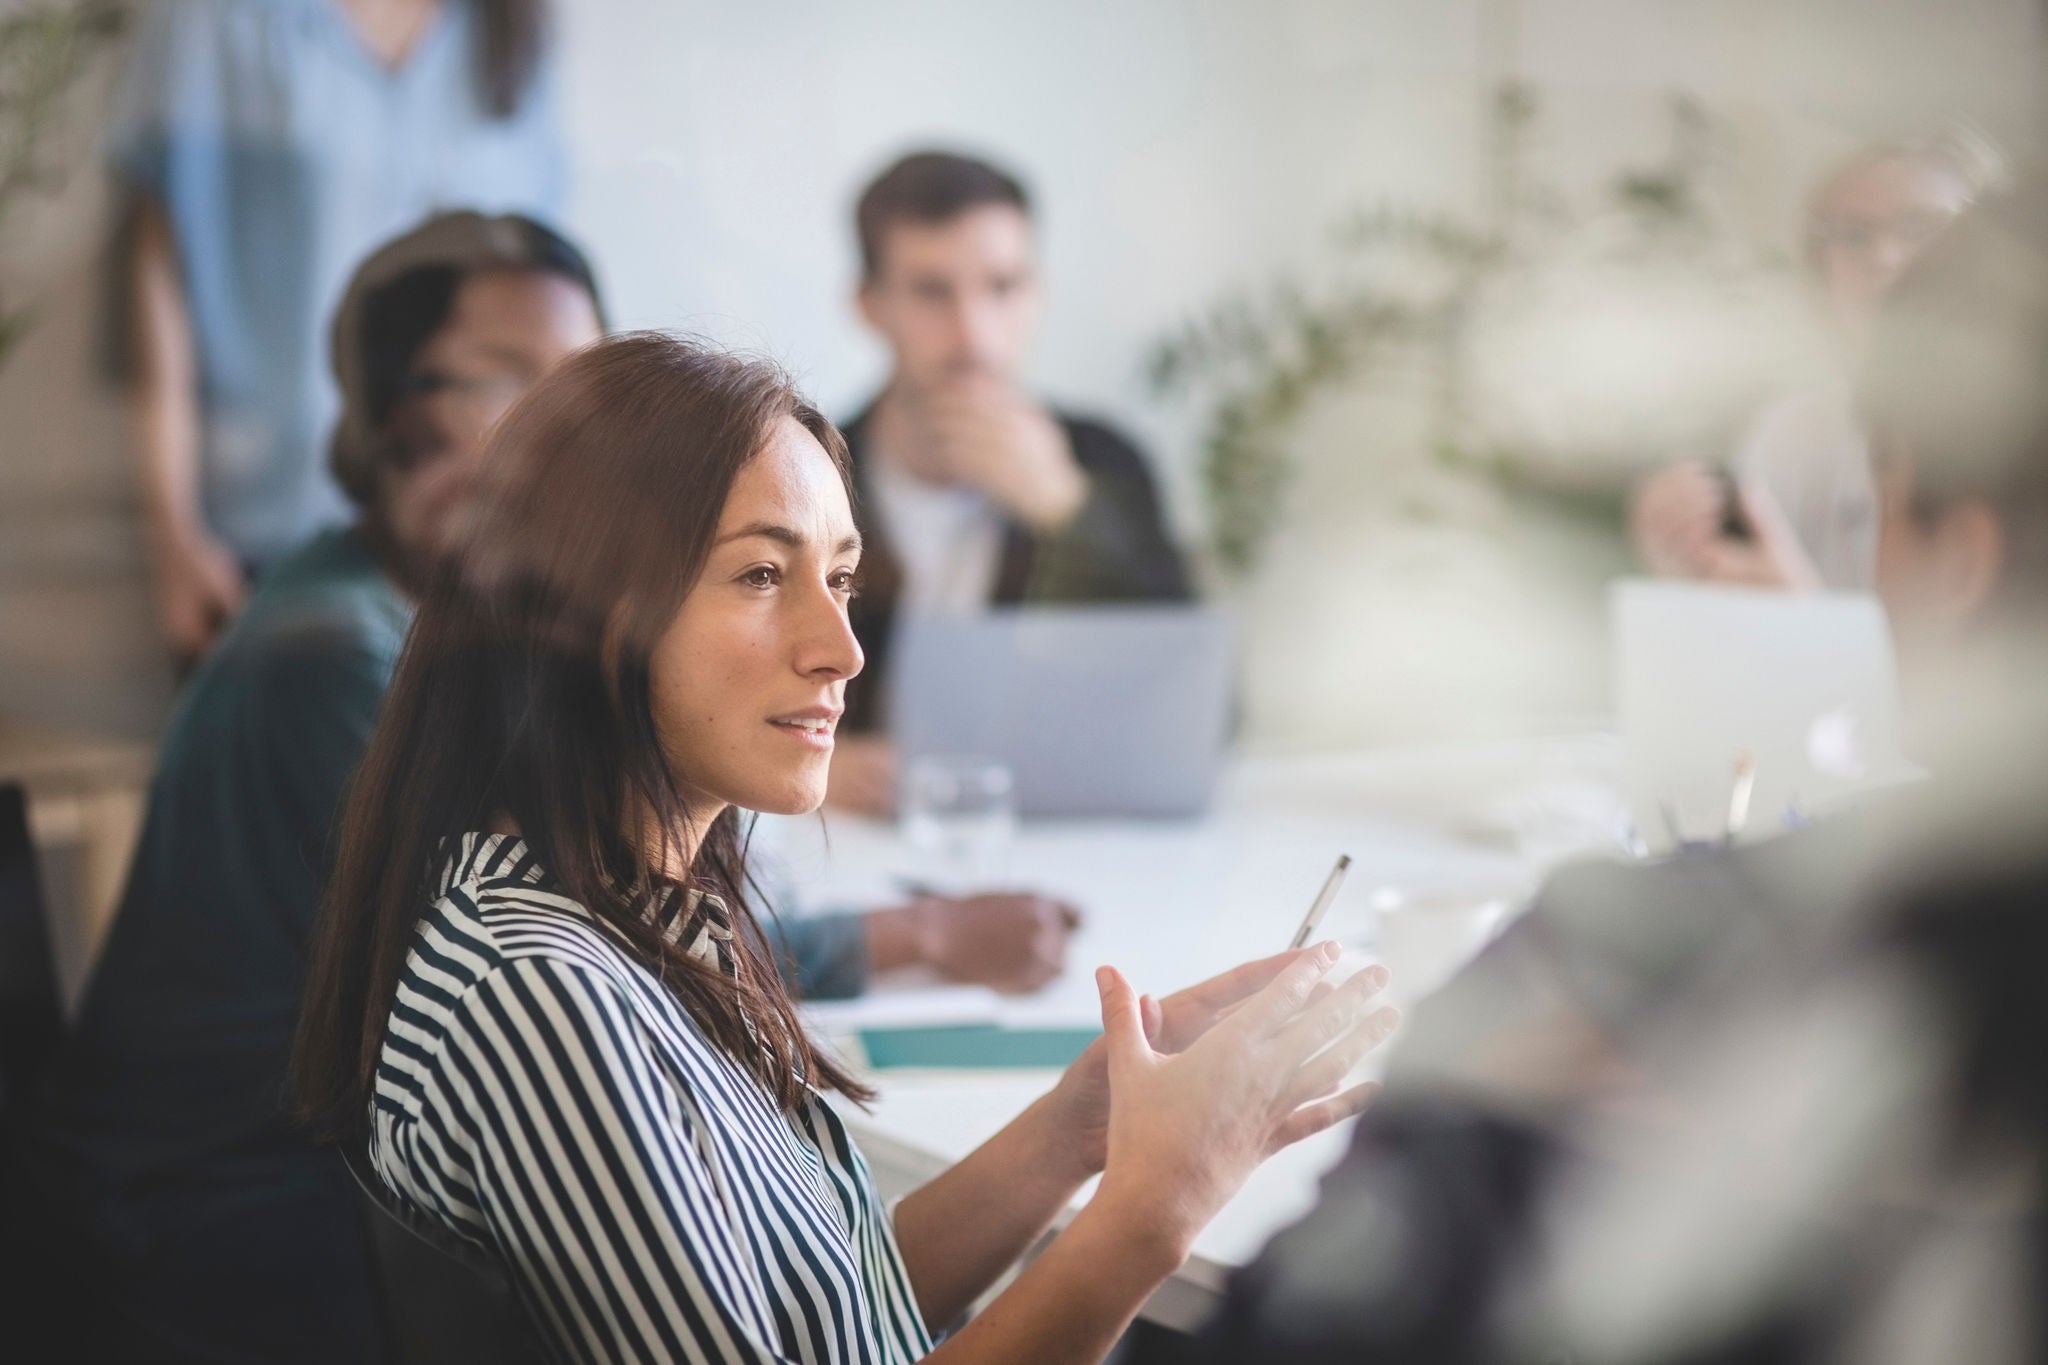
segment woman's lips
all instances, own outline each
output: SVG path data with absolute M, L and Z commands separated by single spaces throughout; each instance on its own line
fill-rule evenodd
M 836 726 L 836 717 L 790 717 L 767 722 L 774 728 L 808 747 L 821 751 L 830 751 L 834 746 L 834 730 Z

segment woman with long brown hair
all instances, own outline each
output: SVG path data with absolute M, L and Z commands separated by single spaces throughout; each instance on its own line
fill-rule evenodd
M 915 1360 L 1036 1240 L 1089 1176 L 1102 1173 L 1101 1191 L 1042 1256 L 936 1355 L 953 1361 L 1099 1360 L 1196 1233 L 1264 1155 L 1355 1112 L 1366 1094 L 1343 1077 L 1394 1021 L 1369 1005 L 1380 970 L 1328 987 L 1329 947 L 1270 957 L 1156 1003 L 1103 969 L 1104 1035 L 1041 1100 L 973 1155 L 887 1212 L 823 1091 L 867 1092 L 805 1037 L 749 912 L 742 811 L 811 811 L 821 801 L 845 684 L 863 662 L 845 616 L 859 561 L 841 437 L 775 370 L 656 334 L 602 342 L 564 364 L 515 407 L 495 433 L 463 545 L 429 586 L 347 811 L 294 1062 L 302 1114 L 330 1138 L 364 1145 L 381 1177 L 407 1201 L 502 1256 L 540 1330 L 572 1359 Z

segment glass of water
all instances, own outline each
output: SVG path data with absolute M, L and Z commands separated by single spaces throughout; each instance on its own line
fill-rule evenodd
M 1014 777 L 1009 767 L 1000 761 L 973 756 L 931 755 L 911 759 L 904 772 L 901 788 L 903 834 L 917 861 L 917 878 L 946 894 L 967 894 L 1005 882 L 1017 820 Z

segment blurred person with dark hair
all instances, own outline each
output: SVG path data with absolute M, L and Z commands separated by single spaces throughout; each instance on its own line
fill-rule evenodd
M 352 1184 L 338 1161 L 297 1135 L 281 1108 L 284 1074 L 333 822 L 349 776 L 360 759 L 411 618 L 411 596 L 456 524 L 484 431 L 518 394 L 564 355 L 602 334 L 591 269 L 576 247 L 528 218 L 441 214 L 383 248 L 359 269 L 334 325 L 335 370 L 346 401 L 329 450 L 334 476 L 359 509 L 354 526 L 326 531 L 275 564 L 181 698 L 160 753 L 138 851 L 73 1035 L 54 1068 L 40 1153 L 51 1174 L 52 1216 L 77 1236 L 104 1359 L 373 1359 L 376 1325 L 367 1246 Z
M 2034 759 L 2048 738 L 2048 707 L 2038 687 L 2048 623 L 2048 211 L 2030 195 L 1972 212 L 1908 272 L 1874 323 L 1856 405 L 1872 431 L 1879 498 L 1878 584 L 1919 667 L 1914 707 L 1939 718 L 1932 781 L 1852 815 L 1748 849 L 1687 852 L 1658 866 L 1589 866 L 1554 877 L 1529 913 L 1418 1013 L 1376 1105 L 1312 1213 L 1236 1277 L 1200 1358 L 1289 1360 L 1882 1361 L 1988 1362 L 2048 1357 L 2048 1214 L 2041 1178 L 2048 1152 L 2048 1038 L 2036 980 L 2048 930 L 2048 783 Z
M 845 427 L 857 487 L 856 509 L 869 550 L 864 587 L 853 617 L 869 666 L 849 692 L 849 729 L 833 767 L 833 802 L 872 813 L 893 810 L 895 788 L 883 706 L 891 631 L 898 614 L 971 614 L 994 604 L 1178 600 L 1190 596 L 1189 575 L 1169 534 L 1146 461 L 1129 439 L 1103 423 L 1056 410 L 1027 392 L 1022 380 L 1043 305 L 1031 204 L 1017 178 L 985 161 L 931 150 L 902 157 L 865 188 L 855 211 L 862 270 L 858 301 L 862 318 L 890 349 L 891 371 L 880 394 Z
M 564 200 L 565 161 L 557 136 L 546 0 L 154 0 L 144 10 L 117 100 L 109 140 L 112 172 L 126 203 L 120 286 L 137 470 L 160 626 L 181 671 L 203 656 L 247 597 L 251 578 L 320 529 L 348 521 L 351 506 L 320 458 L 337 407 L 324 350 L 325 329 L 354 265 L 374 247 L 449 203 L 556 218 Z
M 1644 565 L 1661 576 L 1764 587 L 1869 591 L 1875 586 L 1878 509 L 1866 430 L 1852 403 L 1851 381 L 1882 298 L 1898 277 L 1959 212 L 1998 181 L 1997 154 L 1964 129 L 1938 138 L 1873 147 L 1856 155 L 1822 181 L 1810 199 L 1803 255 L 1827 332 L 1842 362 L 1841 378 L 1780 398 L 1754 419 L 1735 456 L 1727 480 L 1697 461 L 1677 463 L 1642 480 L 1630 501 L 1629 530 Z

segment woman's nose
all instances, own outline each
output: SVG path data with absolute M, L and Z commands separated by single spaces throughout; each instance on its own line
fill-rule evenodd
M 846 679 L 857 675 L 865 664 L 864 654 L 854 634 L 840 595 L 825 585 L 807 606 L 797 665 L 800 672 L 832 679 Z

